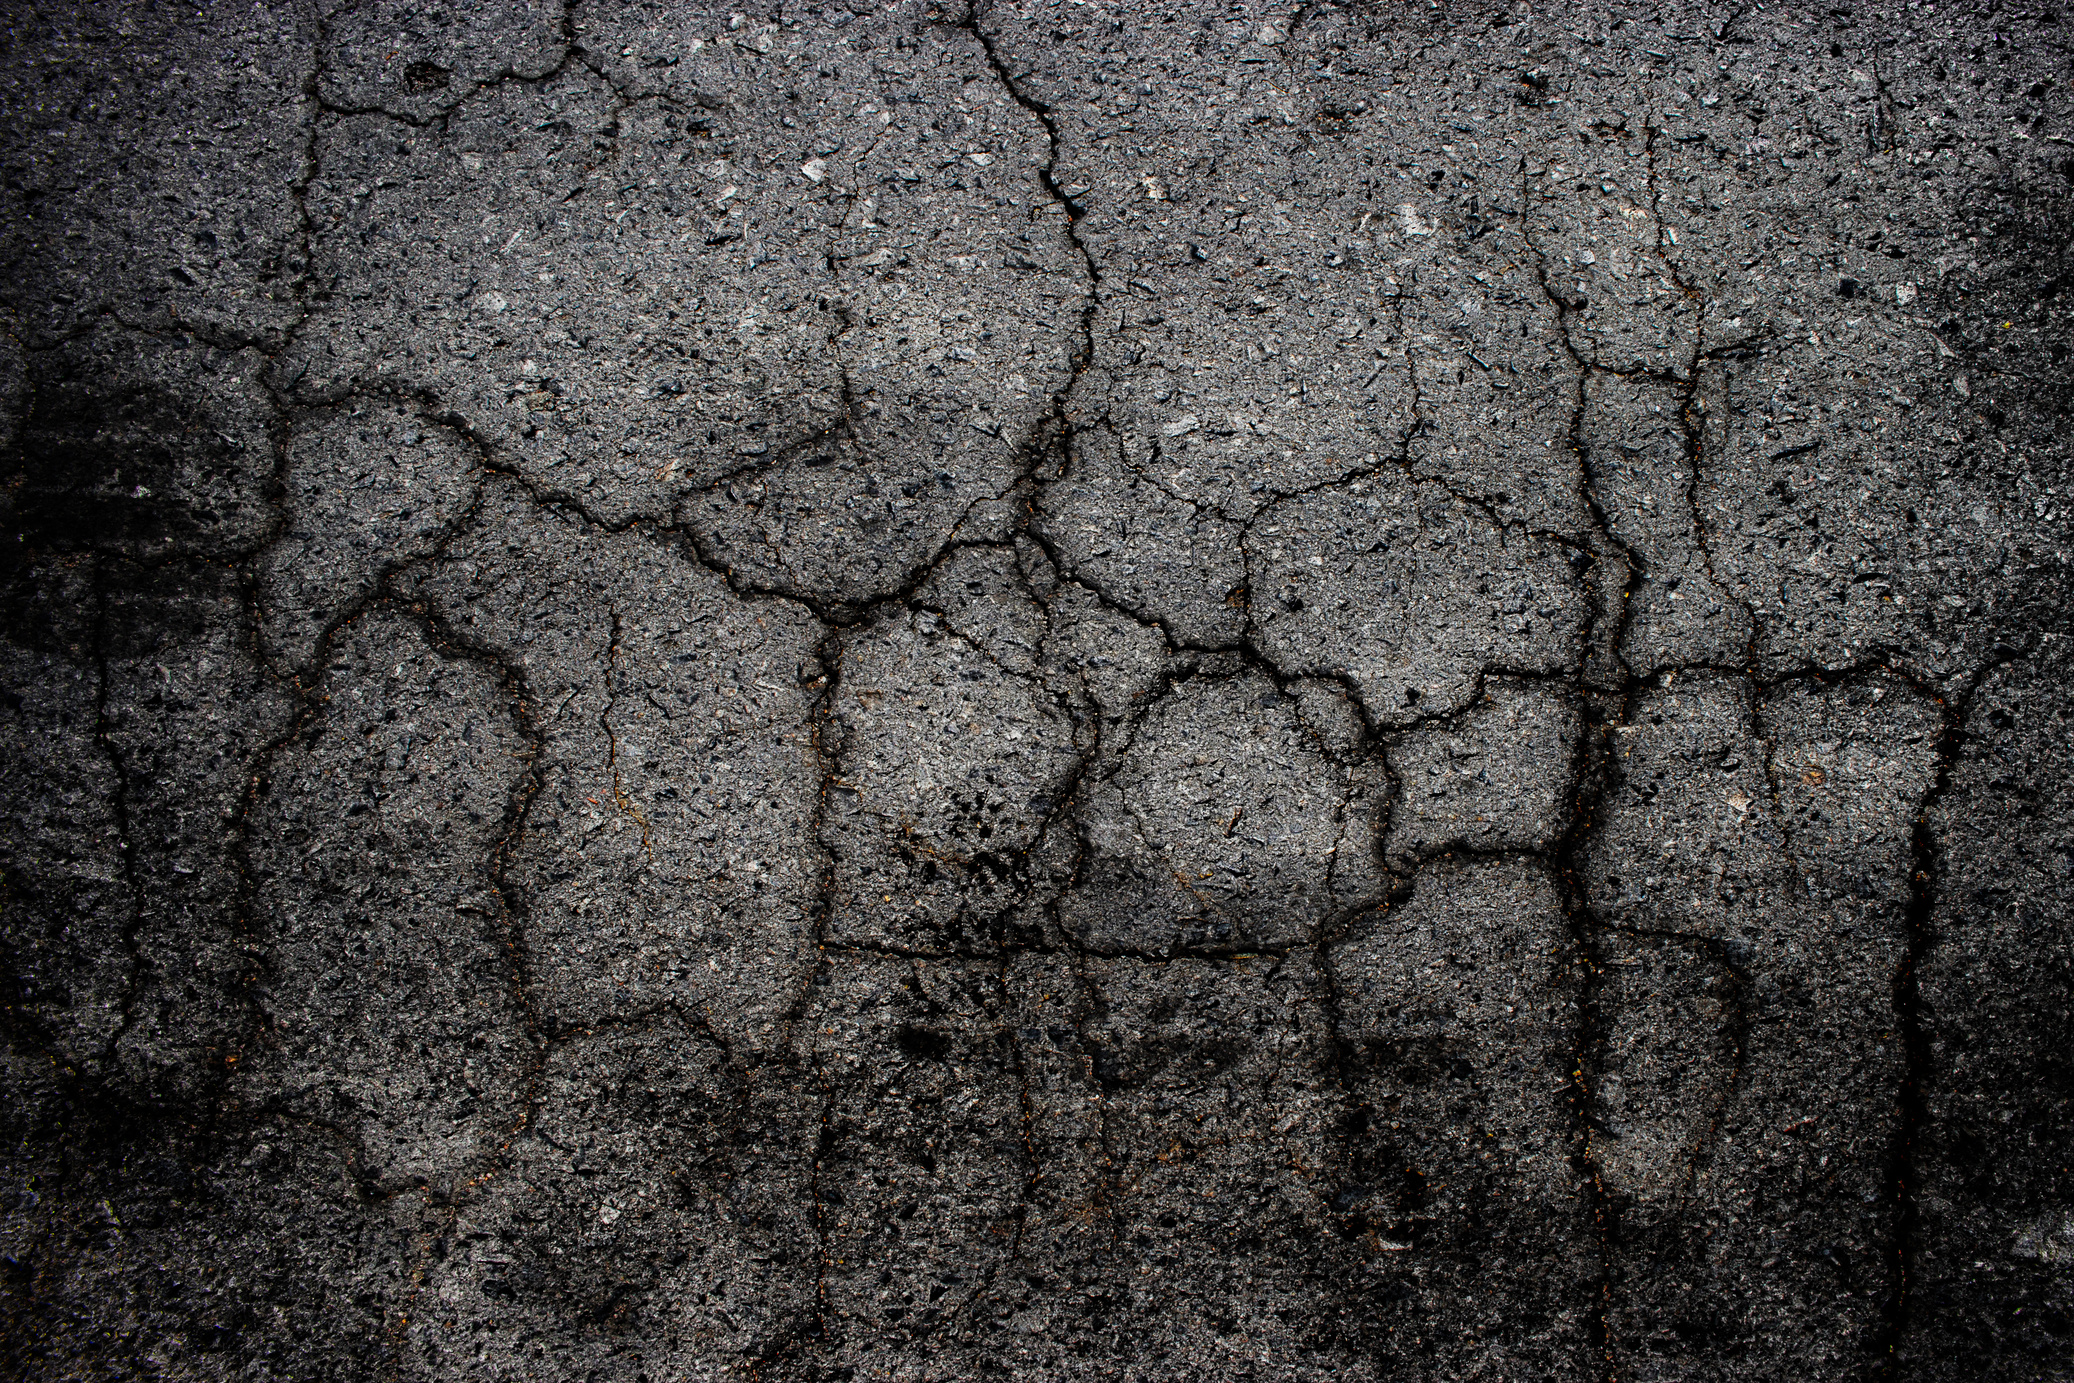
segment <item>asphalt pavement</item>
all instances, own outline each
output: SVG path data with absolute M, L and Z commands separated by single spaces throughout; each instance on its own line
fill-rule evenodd
M 2052 4 L 1306 3 L 547 0 L 21 4 L 0 19 L 0 1370 L 20 1379 L 453 1380 L 2045 1380 L 2074 1378 L 2074 17 Z

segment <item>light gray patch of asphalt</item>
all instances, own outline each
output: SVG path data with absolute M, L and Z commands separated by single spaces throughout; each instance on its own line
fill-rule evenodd
M 571 4 L 22 5 L 0 47 L 0 541 L 0 1004 L 7 1042 L 0 1189 L 0 1359 L 20 1378 L 1122 1378 L 2029 1379 L 2074 1377 L 2074 989 L 2066 565 L 2074 320 L 2074 31 L 2052 6 L 993 5 Z

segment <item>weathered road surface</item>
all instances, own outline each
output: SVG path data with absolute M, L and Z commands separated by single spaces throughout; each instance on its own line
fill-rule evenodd
M 0 64 L 0 775 L 0 951 L 6 1036 L 0 1369 L 23 1379 L 944 1379 L 2034 1380 L 2074 1378 L 2074 646 L 2068 626 L 2074 438 L 2074 13 L 2053 4 L 1692 5 L 949 3 L 110 4 L 10 4 Z

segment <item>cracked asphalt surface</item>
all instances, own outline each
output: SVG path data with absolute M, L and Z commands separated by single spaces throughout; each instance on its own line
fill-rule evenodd
M 18 4 L 0 42 L 0 1013 L 0 1362 L 22 1379 L 2074 1379 L 2074 647 L 2067 640 L 2074 375 L 2074 17 L 2049 4 L 1646 5 L 873 0 L 712 8 L 654 0 Z

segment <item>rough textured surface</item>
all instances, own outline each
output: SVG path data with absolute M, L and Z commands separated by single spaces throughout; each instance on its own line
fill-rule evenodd
M 2074 676 L 2066 570 L 2074 445 L 2074 19 L 2047 5 L 1704 6 L 935 0 L 133 4 L 16 4 L 0 63 L 0 1372 L 27 1379 L 1979 1379 L 2074 1379 Z

